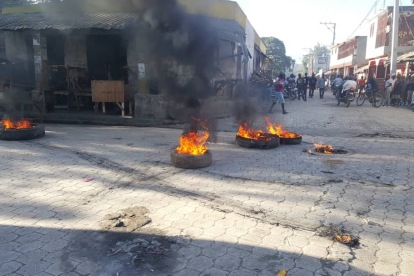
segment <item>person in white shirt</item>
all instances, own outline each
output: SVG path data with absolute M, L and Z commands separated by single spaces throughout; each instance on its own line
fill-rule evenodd
M 356 81 L 351 78 L 349 78 L 348 75 L 345 79 L 345 81 L 343 85 L 343 88 L 341 93 L 341 97 L 343 97 L 345 96 L 345 92 L 351 89 L 355 89 L 357 88 L 357 84 Z
M 388 79 L 385 83 L 385 100 L 383 106 L 387 106 L 388 107 L 391 103 L 391 94 L 393 90 L 394 85 L 396 81 L 396 75 L 394 74 L 392 74 L 392 77 Z

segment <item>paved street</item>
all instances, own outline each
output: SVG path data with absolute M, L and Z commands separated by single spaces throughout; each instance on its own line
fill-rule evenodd
M 414 275 L 414 113 L 404 108 L 373 108 L 366 103 L 363 107 L 338 105 L 328 91 L 323 101 L 317 97 L 304 102 L 287 102 L 288 115 L 282 115 L 279 106 L 271 116 L 272 120 L 282 122 L 285 128 L 304 134 L 304 142 L 297 146 L 282 146 L 274 150 L 251 150 L 238 147 L 234 142 L 236 126 L 232 118 L 221 119 L 218 143 L 209 145 L 214 160 L 212 166 L 201 170 L 181 170 L 170 166 L 169 155 L 178 142 L 181 131 L 176 129 L 48 125 L 46 137 L 38 140 L 18 142 L 0 141 L 0 275 L 73 275 L 195 275 L 274 276 L 284 269 L 291 275 Z M 131 207 L 144 207 L 151 222 L 131 233 L 102 230 L 102 222 L 106 216 Z M 310 155 L 302 150 L 313 148 L 312 141 L 348 150 L 346 155 Z M 335 233 L 351 235 L 360 244 L 351 247 L 332 240 Z

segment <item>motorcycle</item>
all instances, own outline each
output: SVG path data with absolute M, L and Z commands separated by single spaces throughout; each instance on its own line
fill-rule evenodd
M 336 93 L 336 98 L 338 102 L 337 106 L 338 105 L 339 106 L 341 102 L 345 103 L 345 106 L 348 107 L 349 107 L 351 102 L 355 100 L 355 93 L 356 89 L 352 87 L 347 91 L 346 91 L 344 95 L 341 98 L 341 93 L 339 92 Z
M 332 91 L 334 96 L 336 96 L 338 94 L 339 90 L 339 86 L 332 84 Z
M 295 86 L 291 85 L 287 85 L 286 87 L 285 85 L 285 89 L 283 93 L 285 98 L 289 98 L 292 101 L 296 99 L 296 96 L 297 94 Z

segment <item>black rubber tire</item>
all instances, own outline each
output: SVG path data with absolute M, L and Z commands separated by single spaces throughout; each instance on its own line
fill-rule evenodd
M 346 97 L 346 99 L 345 103 L 346 107 L 349 107 L 351 102 L 350 97 L 351 99 L 351 94 L 348 93 Z
M 280 144 L 283 145 L 298 145 L 302 143 L 302 135 L 301 137 L 295 138 L 280 138 Z
M 365 95 L 364 93 L 360 93 L 358 97 L 356 102 L 357 104 L 357 106 L 362 106 L 364 104 L 365 100 Z
M 34 126 L 33 128 L 21 129 L 12 129 L 6 130 L 0 129 L 0 140 L 14 141 L 23 140 L 31 140 L 44 137 L 45 135 L 45 127 L 43 126 Z
M 289 99 L 292 101 L 296 100 L 296 93 L 294 91 L 290 91 L 292 92 L 289 92 Z
M 212 155 L 210 151 L 207 151 L 206 153 L 202 155 L 198 155 L 180 154 L 178 153 L 174 150 L 171 154 L 171 164 L 175 167 L 185 169 L 195 169 L 204 168 L 210 166 L 212 163 Z
M 276 148 L 280 146 L 280 137 L 276 135 L 268 134 L 267 135 L 267 136 L 272 138 L 272 139 L 268 141 L 260 140 L 254 140 L 236 136 L 236 142 L 240 147 L 258 149 L 272 149 Z
M 376 93 L 373 95 L 373 99 L 372 106 L 376 108 L 377 108 L 381 107 L 384 101 L 384 98 L 382 94 Z

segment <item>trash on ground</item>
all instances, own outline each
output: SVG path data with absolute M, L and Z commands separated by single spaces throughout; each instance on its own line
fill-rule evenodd
M 286 276 L 287 274 L 287 270 L 283 270 L 281 271 L 276 275 L 279 276 Z
M 109 230 L 117 232 L 132 232 L 146 225 L 152 221 L 146 214 L 148 213 L 148 209 L 144 207 L 132 207 L 127 209 L 122 210 L 116 213 L 106 215 L 100 223 L 101 228 L 104 230 Z
M 90 182 L 94 180 L 94 178 L 92 177 L 88 178 L 87 178 L 82 181 L 84 182 Z

